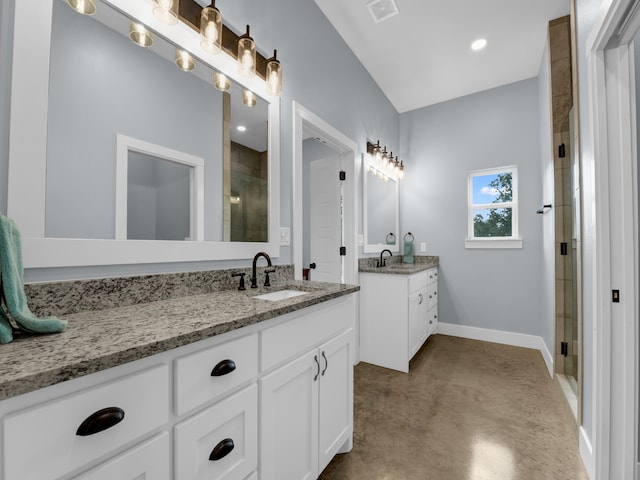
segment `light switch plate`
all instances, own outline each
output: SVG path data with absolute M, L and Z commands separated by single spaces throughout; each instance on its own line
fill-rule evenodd
M 422 252 L 426 252 L 426 244 L 425 242 L 421 242 L 420 245 L 420 251 Z
M 280 245 L 283 246 L 289 246 L 290 244 L 290 228 L 288 227 L 280 227 Z
M 364 245 L 364 241 L 363 234 L 358 234 L 358 244 L 359 246 L 363 246 Z

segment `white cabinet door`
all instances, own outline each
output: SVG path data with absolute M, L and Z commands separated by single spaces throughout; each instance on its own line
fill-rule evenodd
M 349 330 L 320 347 L 320 364 L 322 369 L 320 374 L 319 425 L 319 464 L 318 473 L 322 472 L 334 456 L 351 436 L 353 421 L 353 372 L 352 361 L 353 329 Z
M 261 480 L 315 480 L 318 474 L 318 379 L 320 375 L 320 363 L 317 350 L 313 350 L 267 375 L 261 381 Z
M 76 478 L 76 480 L 138 480 L 142 479 L 165 480 L 170 480 L 170 446 L 168 433 L 164 432 L 148 441 L 131 449 L 109 461 Z
M 423 288 L 409 296 L 409 358 L 412 358 L 422 345 L 427 337 L 428 333 L 428 326 L 427 309 L 428 305 L 427 298 L 427 289 Z

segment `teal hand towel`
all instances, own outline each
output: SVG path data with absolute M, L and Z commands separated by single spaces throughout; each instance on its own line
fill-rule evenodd
M 57 333 L 65 330 L 67 322 L 54 317 L 38 318 L 29 310 L 24 289 L 22 253 L 20 232 L 12 220 L 0 214 L 0 271 L 4 301 L 6 309 L 0 307 L 0 343 L 7 343 L 12 340 L 11 327 L 9 316 L 17 323 L 20 328 L 32 333 Z
M 403 259 L 404 263 L 409 264 L 413 264 L 414 262 L 413 241 L 414 240 L 405 240 L 404 243 L 404 254 Z

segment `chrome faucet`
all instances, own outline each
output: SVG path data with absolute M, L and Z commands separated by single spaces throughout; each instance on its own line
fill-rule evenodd
M 256 267 L 257 261 L 260 257 L 264 257 L 268 263 L 268 267 L 272 267 L 272 263 L 270 258 L 268 254 L 264 252 L 258 252 L 254 257 L 252 267 L 251 288 L 257 288 L 257 278 Z M 265 286 L 270 286 L 269 277 L 268 273 L 273 273 L 276 269 L 265 270 L 266 275 Z
M 386 261 L 383 257 L 384 252 L 388 252 L 390 257 L 391 255 L 392 257 L 392 252 L 388 249 L 383 249 L 380 254 L 380 258 L 377 262 L 376 268 L 377 266 L 378 268 L 386 266 Z

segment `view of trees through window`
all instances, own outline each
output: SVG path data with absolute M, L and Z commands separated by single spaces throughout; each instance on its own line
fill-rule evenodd
M 513 232 L 512 225 L 513 177 L 511 172 L 472 176 L 473 206 L 473 236 L 477 238 L 490 237 L 511 237 Z

